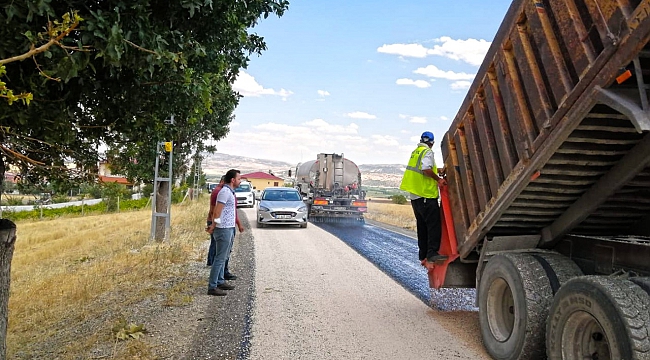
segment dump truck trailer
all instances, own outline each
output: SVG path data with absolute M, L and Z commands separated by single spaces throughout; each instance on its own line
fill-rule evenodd
M 447 175 L 450 212 L 455 239 L 457 259 L 449 264 L 442 287 L 476 287 L 481 331 L 486 350 L 497 359 L 650 359 L 650 110 L 648 94 L 650 83 L 650 0 L 514 0 L 456 116 L 442 141 L 442 152 Z
M 295 170 L 295 186 L 301 193 L 306 200 L 309 210 L 309 222 L 316 222 L 364 224 L 364 214 L 367 210 L 367 203 L 365 199 L 365 192 L 361 186 L 361 174 L 357 165 L 342 154 L 328 154 L 322 153 L 317 155 L 317 159 L 299 164 Z

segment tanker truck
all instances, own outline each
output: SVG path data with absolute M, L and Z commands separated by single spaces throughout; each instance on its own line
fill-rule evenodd
M 361 186 L 361 174 L 357 165 L 342 154 L 328 154 L 322 153 L 317 155 L 317 159 L 298 164 L 294 171 L 295 177 L 294 186 L 302 195 L 308 205 L 310 222 L 328 222 L 360 224 L 364 224 L 364 214 L 367 210 L 367 204 L 365 198 L 365 192 Z M 288 175 L 291 177 L 291 170 Z
M 442 242 L 448 244 L 450 262 L 441 279 L 442 287 L 476 287 L 482 338 L 488 353 L 498 359 L 650 359 L 650 98 L 650 0 L 589 0 L 544 1 L 514 0 L 458 112 L 441 143 L 448 184 L 441 189 L 445 225 Z

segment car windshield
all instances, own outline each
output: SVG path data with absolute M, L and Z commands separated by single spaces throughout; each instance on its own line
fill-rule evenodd
M 240 186 L 235 189 L 235 192 L 250 192 L 251 190 L 251 188 L 249 184 L 240 184 Z
M 300 196 L 297 191 L 283 191 L 268 191 L 264 193 L 263 200 L 272 201 L 297 201 L 301 200 Z

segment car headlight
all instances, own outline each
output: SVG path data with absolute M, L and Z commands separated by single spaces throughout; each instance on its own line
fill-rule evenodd
M 305 212 L 307 211 L 307 207 L 305 206 L 303 206 L 299 208 L 298 211 L 301 212 Z
M 259 210 L 265 212 L 267 212 L 271 210 L 269 209 L 268 208 L 263 206 L 259 206 Z

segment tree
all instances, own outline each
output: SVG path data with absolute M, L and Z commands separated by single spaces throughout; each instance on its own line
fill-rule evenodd
M 13 0 L 0 3 L 0 62 L 6 67 L 3 79 L 4 94 L 32 94 L 32 103 L 0 101 L 0 178 L 4 178 L 5 168 L 10 165 L 19 167 L 23 181 L 38 184 L 45 180 L 53 185 L 86 180 L 95 173 L 101 145 L 109 146 L 116 168 L 125 170 L 131 178 L 145 179 L 155 158 L 155 141 L 174 140 L 176 157 L 182 165 L 189 155 L 205 149 L 204 140 L 219 139 L 227 134 L 238 99 L 231 86 L 241 67 L 245 68 L 252 54 L 259 54 L 266 48 L 263 38 L 247 31 L 260 20 L 274 14 L 281 16 L 288 7 L 287 0 L 233 0 L 216 2 L 211 0 L 137 0 L 133 1 L 111 0 Z M 6 307 L 8 289 L 0 289 L 0 311 Z M 73 28 L 74 16 L 66 27 L 64 15 L 72 12 L 81 19 Z M 166 126 L 164 122 L 173 113 L 178 121 L 175 126 Z M 68 163 L 77 164 L 75 171 L 66 167 Z M 0 340 L 5 335 L 0 326 Z M 58 28 L 61 32 L 55 34 L 50 31 Z

